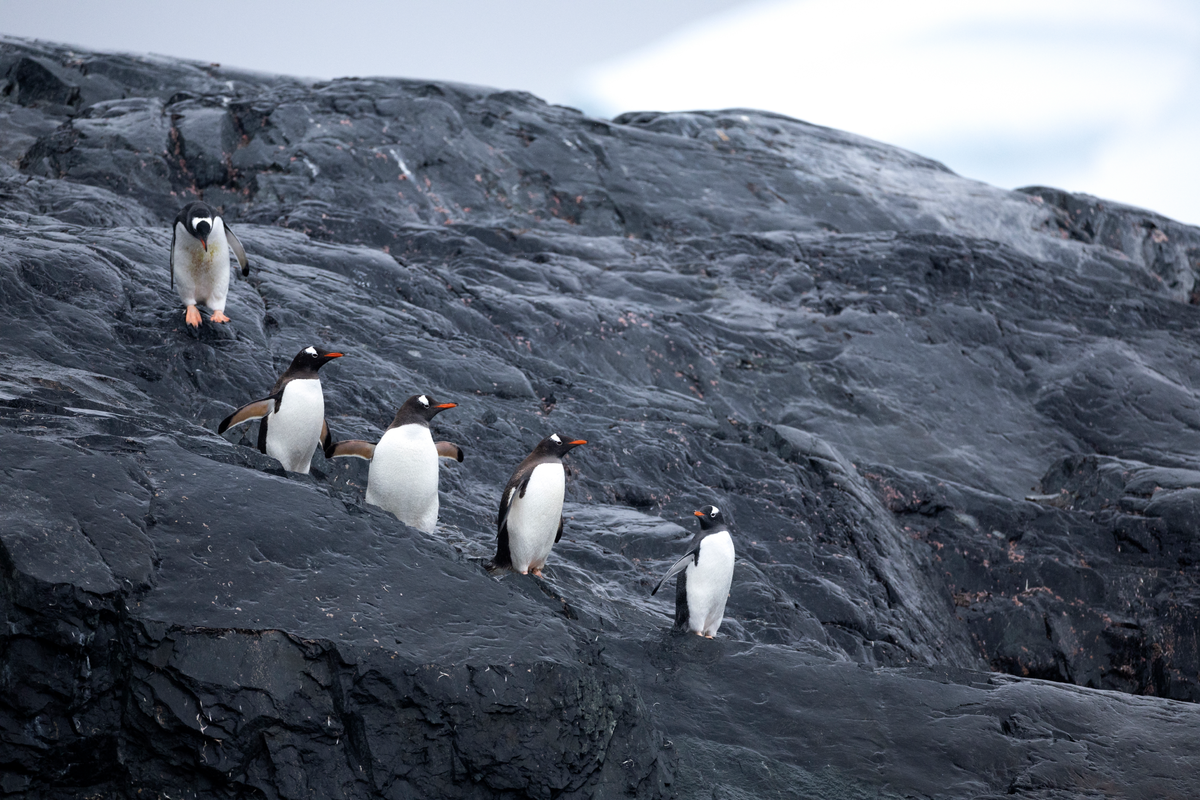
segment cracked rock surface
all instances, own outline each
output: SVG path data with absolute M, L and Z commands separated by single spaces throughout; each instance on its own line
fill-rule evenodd
M 1040 186 L 1009 192 L 961 178 L 934 161 L 874 141 L 762 112 L 635 113 L 600 121 L 517 92 L 414 80 L 346 79 L 317 84 L 187 62 L 80 51 L 0 37 L 0 476 L 0 792 L 18 797 L 495 798 L 669 797 L 964 798 L 1195 797 L 1200 790 L 1200 550 L 1200 368 L 1196 367 L 1200 230 L 1138 209 Z M 315 455 L 312 475 L 289 474 L 256 450 L 254 425 L 218 437 L 216 424 L 234 408 L 265 393 L 298 350 L 312 343 L 347 353 L 320 372 L 334 438 L 377 440 L 404 398 L 420 391 L 459 405 L 433 421 L 434 436 L 463 446 L 465 462 L 442 464 L 440 530 L 428 536 L 363 503 L 367 464 Z M 515 465 L 549 432 L 590 441 L 569 455 L 565 529 L 544 578 L 487 575 L 499 492 Z M 251 278 L 231 280 L 227 325 L 188 330 L 168 277 L 169 221 L 195 197 L 219 208 L 247 249 Z M 738 558 L 725 622 L 716 641 L 669 634 L 674 593 L 648 594 L 694 532 L 691 511 L 711 502 L 731 517 Z

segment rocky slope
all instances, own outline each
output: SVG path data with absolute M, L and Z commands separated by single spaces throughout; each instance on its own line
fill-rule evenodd
M 346 79 L 320 85 L 170 60 L 78 52 L 47 44 L 0 38 L 0 463 L 6 500 L 0 507 L 0 790 L 21 797 L 933 797 L 1194 797 L 1200 780 L 1200 590 L 1195 579 L 1200 488 L 1197 340 L 1200 230 L 1133 208 L 1040 187 L 1010 193 L 958 177 L 937 163 L 863 138 L 760 112 L 639 113 L 604 122 L 520 93 L 421 81 Z M 425 536 L 362 501 L 367 466 L 316 457 L 312 476 L 286 474 L 251 447 L 254 434 L 216 436 L 217 421 L 265 391 L 299 348 L 311 343 L 348 354 L 322 371 L 329 421 L 338 438 L 377 438 L 404 397 L 422 391 L 460 406 L 436 418 L 435 433 L 465 447 L 465 463 L 442 466 L 442 530 Z M 544 579 L 487 575 L 499 489 L 524 453 L 553 430 L 592 442 L 569 455 L 567 526 Z M 187 330 L 167 276 L 170 219 L 196 196 L 222 208 L 251 256 L 251 279 L 233 281 L 228 326 Z M 726 622 L 716 642 L 668 634 L 673 601 L 648 592 L 691 535 L 691 510 L 712 501 L 733 517 L 739 557 Z

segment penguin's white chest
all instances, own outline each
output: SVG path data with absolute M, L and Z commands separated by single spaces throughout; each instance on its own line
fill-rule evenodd
M 524 496 L 513 498 L 507 523 L 510 555 L 513 567 L 517 572 L 526 573 L 531 569 L 541 569 L 553 545 L 560 524 L 565 493 L 565 472 L 561 462 L 541 463 L 533 469 Z
M 308 474 L 314 449 L 318 446 L 324 419 L 324 405 L 322 388 L 319 379 L 294 379 L 285 384 L 278 410 L 267 415 L 266 454 L 280 461 L 286 470 Z
M 224 309 L 228 292 L 230 267 L 229 262 L 229 251 L 222 220 L 218 217 L 213 222 L 213 228 L 207 240 L 208 246 L 206 251 L 200 241 L 189 234 L 181 222 L 176 224 L 175 241 L 172 257 L 174 285 L 184 303 L 188 305 L 203 301 L 215 311 Z
M 686 589 L 688 608 L 688 626 L 691 631 L 714 637 L 721 624 L 732 581 L 735 557 L 734 546 L 729 531 L 722 531 L 705 537 L 701 542 L 698 559 L 687 567 Z
M 387 430 L 376 446 L 369 470 L 366 502 L 379 506 L 392 513 L 404 523 L 427 532 L 435 531 L 439 507 L 438 486 L 438 453 L 428 427 L 416 424 L 408 424 Z

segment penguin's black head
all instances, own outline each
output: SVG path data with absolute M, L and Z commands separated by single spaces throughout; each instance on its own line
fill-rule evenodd
M 188 233 L 201 241 L 203 247 L 207 251 L 207 238 L 212 233 L 214 219 L 216 215 L 208 205 L 202 202 L 196 202 L 188 205 L 181 213 L 182 220 Z
M 293 359 L 288 371 L 294 373 L 316 372 L 319 368 L 333 359 L 343 357 L 342 353 L 329 351 L 313 346 L 308 346 L 300 351 Z
M 724 527 L 725 523 L 718 508 L 712 505 L 708 505 L 699 510 L 695 511 L 694 515 L 699 518 L 701 530 L 710 530 Z
M 417 395 L 409 398 L 405 401 L 397 415 L 397 420 L 402 415 L 417 417 L 428 421 L 441 412 L 456 407 L 456 403 L 437 403 L 428 395 Z
M 587 440 L 566 440 L 555 433 L 540 442 L 535 449 L 547 455 L 559 458 L 564 456 L 575 447 L 582 445 L 587 444 Z

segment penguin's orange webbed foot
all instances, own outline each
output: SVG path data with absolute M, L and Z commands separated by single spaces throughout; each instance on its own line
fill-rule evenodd
M 230 318 L 223 313 L 223 311 L 214 311 L 210 317 L 210 320 L 214 323 L 224 323 L 230 321 Z
M 185 318 L 186 324 L 198 328 L 202 321 L 202 317 L 195 305 L 188 305 L 186 311 Z

